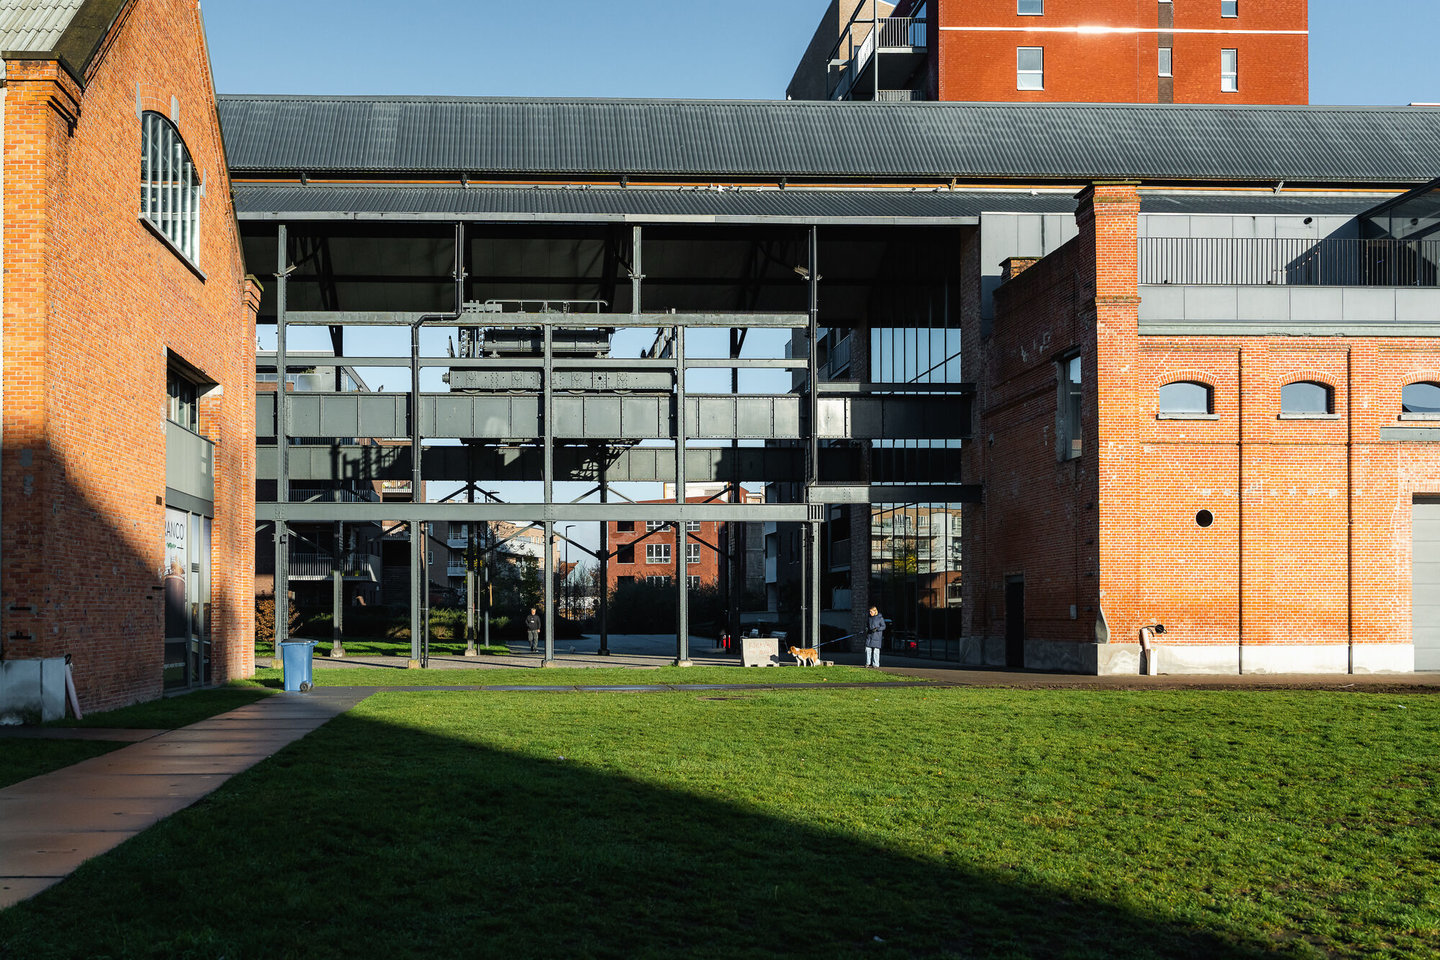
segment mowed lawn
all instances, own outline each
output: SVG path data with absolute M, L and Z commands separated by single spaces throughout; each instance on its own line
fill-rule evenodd
M 1320 692 L 1126 692 L 876 688 L 792 691 L 575 694 L 384 691 L 34 900 L 0 914 L 0 957 L 328 958 L 383 957 L 1428 957 L 1440 950 L 1440 805 L 1437 791 L 1440 697 Z

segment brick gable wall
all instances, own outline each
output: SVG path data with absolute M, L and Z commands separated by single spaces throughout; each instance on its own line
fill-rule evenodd
M 245 280 L 198 7 L 184 0 L 137 0 L 80 87 L 52 61 L 10 61 L 5 95 L 4 312 L 3 608 L 0 612 L 6 657 L 74 655 L 81 704 L 87 711 L 155 697 L 161 692 L 163 613 L 159 576 L 163 558 L 167 350 L 179 355 L 220 384 L 201 404 L 201 431 L 215 442 L 216 516 L 213 537 L 214 670 L 217 681 L 253 671 L 253 289 Z M 140 139 L 137 101 L 168 116 L 178 102 L 177 127 L 205 181 L 198 274 L 138 219 Z

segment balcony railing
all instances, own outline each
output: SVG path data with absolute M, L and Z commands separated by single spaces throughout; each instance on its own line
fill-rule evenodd
M 1397 240 L 1248 238 L 1143 238 L 1139 241 L 1138 282 L 1150 285 L 1264 285 L 1433 287 L 1440 286 L 1440 240 L 1401 241 Z
M 880 52 L 924 51 L 927 45 L 926 20 L 922 18 L 900 17 L 879 18 L 877 30 L 872 20 L 856 19 L 831 50 L 830 63 L 841 65 L 838 80 L 830 92 L 831 99 L 843 100 L 850 92 L 860 75 L 870 64 L 876 52 L 877 32 Z M 865 31 L 863 38 L 857 40 L 856 35 L 861 31 Z
M 298 549 L 292 549 L 289 558 L 289 575 L 291 579 L 331 578 L 337 569 L 343 576 L 378 581 L 380 572 L 380 560 L 378 556 L 357 552 L 334 555 L 321 551 Z

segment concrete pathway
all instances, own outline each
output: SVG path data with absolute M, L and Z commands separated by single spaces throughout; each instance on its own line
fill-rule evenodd
M 279 694 L 175 731 L 64 731 L 67 735 L 116 740 L 140 740 L 107 754 L 0 789 L 0 910 L 30 897 L 59 882 L 91 857 L 103 854 L 167 816 L 189 806 L 240 773 L 312 731 L 373 693 L 373 688 L 320 688 L 307 695 Z

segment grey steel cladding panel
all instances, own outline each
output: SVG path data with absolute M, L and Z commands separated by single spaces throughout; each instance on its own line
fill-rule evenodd
M 1412 504 L 1412 639 L 1415 651 L 1415 670 L 1440 670 L 1440 503 L 1427 502 Z
M 257 393 L 255 400 L 255 424 L 257 437 L 274 437 L 276 433 L 275 425 L 276 403 L 275 395 L 271 393 Z
M 815 432 L 816 437 L 829 439 L 836 438 L 846 438 L 851 436 L 849 417 L 851 408 L 847 399 L 823 398 L 817 401 L 817 422 Z

